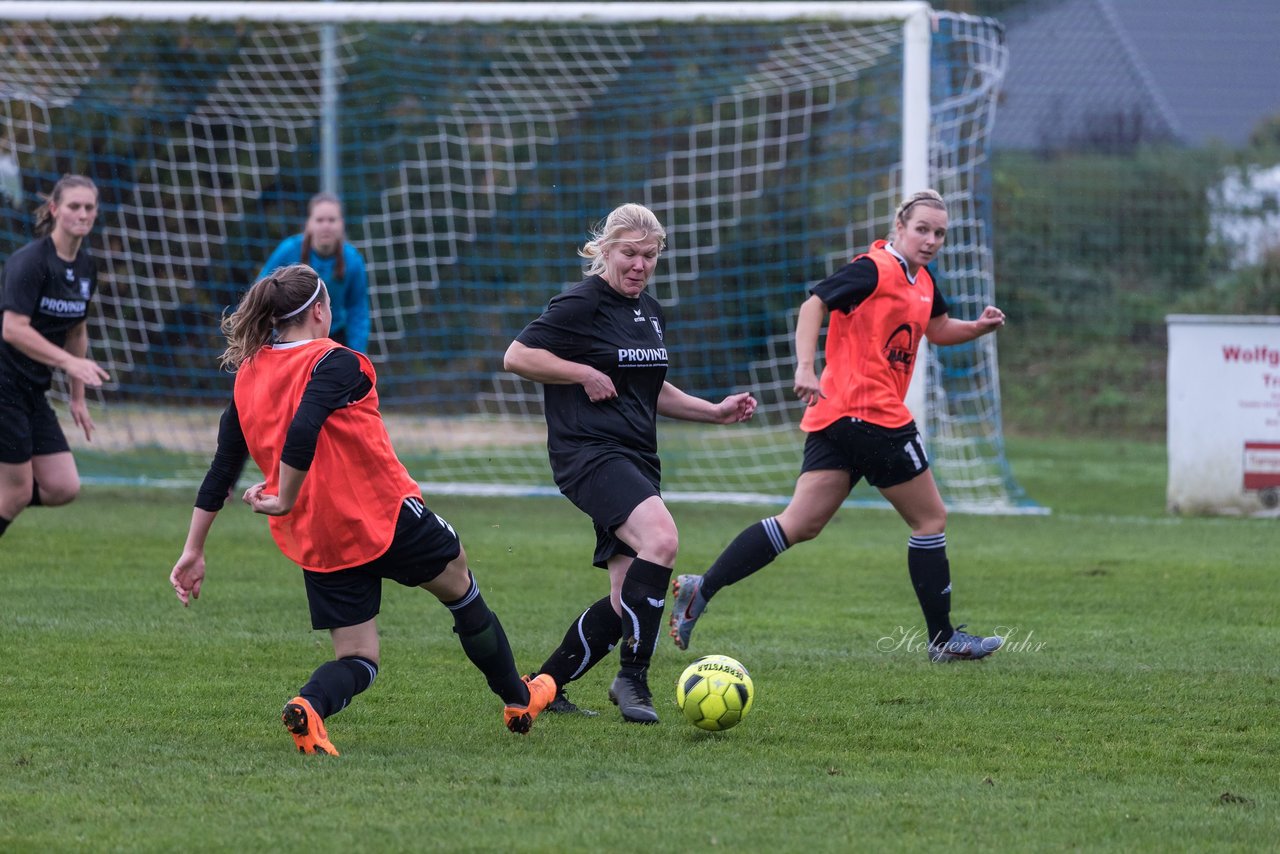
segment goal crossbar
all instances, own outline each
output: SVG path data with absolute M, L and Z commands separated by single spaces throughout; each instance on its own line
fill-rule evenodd
M 432 21 L 441 23 L 525 20 L 592 22 L 631 22 L 655 20 L 783 20 L 828 18 L 851 21 L 905 20 L 919 17 L 927 20 L 933 9 L 924 0 L 889 0 L 885 2 L 653 2 L 566 2 L 562 3 L 476 2 L 390 2 L 368 3 L 344 2 L 186 2 L 142 3 L 125 0 L 82 0 L 50 3 L 31 0 L 3 0 L 0 4 L 0 20 L 79 21 L 113 18 L 140 21 L 231 21 L 244 19 L 302 23 L 337 23 L 353 20 L 380 22 Z
M 828 18 L 853 22 L 901 20 L 904 28 L 902 158 L 902 195 L 928 186 L 928 160 L 931 6 L 922 0 L 889 0 L 862 2 L 822 2 L 815 0 L 796 2 L 663 2 L 647 3 L 621 2 L 477 2 L 396 2 L 374 3 L 334 2 L 200 2 L 137 3 L 126 0 L 79 0 L 51 3 L 40 0 L 0 0 L 0 20 L 57 21 L 81 21 L 114 18 L 143 21 L 232 21 L 245 19 L 330 25 L 351 20 L 378 22 L 493 22 L 497 21 L 630 22 L 661 20 L 694 21 L 772 21 Z M 923 406 L 923 393 L 915 383 L 910 401 Z

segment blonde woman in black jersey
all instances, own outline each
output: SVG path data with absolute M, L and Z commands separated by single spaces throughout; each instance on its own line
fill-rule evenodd
M 615 208 L 578 253 L 589 261 L 584 280 L 552 299 L 543 313 L 523 330 L 505 353 L 504 368 L 544 385 L 549 454 L 555 480 L 562 493 L 592 518 L 596 533 L 595 565 L 609 572 L 610 593 L 587 608 L 570 627 L 563 642 L 540 669 L 560 686 L 581 676 L 621 640 L 621 668 L 608 693 L 627 722 L 657 723 L 646 674 L 660 632 L 666 591 L 678 550 L 678 530 L 661 497 L 656 416 L 719 424 L 733 424 L 751 418 L 757 403 L 749 393 L 732 394 L 717 404 L 689 395 L 667 381 L 666 317 L 660 304 L 646 289 L 665 244 L 666 232 L 649 208 L 633 203 Z M 573 711 L 561 694 L 548 710 Z

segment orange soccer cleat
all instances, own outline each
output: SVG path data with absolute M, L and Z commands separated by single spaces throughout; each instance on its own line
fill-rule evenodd
M 527 676 L 522 677 L 529 690 L 529 701 L 527 706 L 517 705 L 508 705 L 504 707 L 504 721 L 508 729 L 514 733 L 525 734 L 529 732 L 535 719 L 556 696 L 557 688 L 551 676 L 543 674 L 531 679 Z
M 328 739 L 323 721 L 309 702 L 300 695 L 286 703 L 282 712 L 282 722 L 293 738 L 299 752 L 306 754 L 323 754 L 337 756 L 339 752 Z

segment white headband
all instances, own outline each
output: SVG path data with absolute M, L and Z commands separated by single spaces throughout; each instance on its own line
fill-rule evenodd
M 279 320 L 288 319 L 299 314 L 311 305 L 317 298 L 321 290 L 324 286 L 323 280 L 318 277 L 318 281 L 316 289 L 309 299 L 302 305 L 287 314 L 280 317 Z

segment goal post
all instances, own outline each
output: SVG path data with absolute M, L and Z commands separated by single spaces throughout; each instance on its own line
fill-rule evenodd
M 349 240 L 366 258 L 370 276 L 373 358 L 392 439 L 414 473 L 434 490 L 539 492 L 550 488 L 539 388 L 501 370 L 501 352 L 553 295 L 582 277 L 576 252 L 591 225 L 625 200 L 652 207 L 670 233 L 652 290 L 668 311 L 673 383 L 708 399 L 750 388 L 764 404 L 753 424 L 731 428 L 661 423 L 665 491 L 669 496 L 778 501 L 790 493 L 800 456 L 799 409 L 790 392 L 794 314 L 809 287 L 890 230 L 894 204 L 907 192 L 933 185 L 949 200 L 952 231 L 936 272 L 956 316 L 973 317 L 993 298 L 987 147 L 1006 51 L 1000 26 L 989 19 L 935 12 L 924 2 L 588 3 L 0 2 L 0 36 L 8 58 L 0 75 L 0 157 L 11 161 L 26 201 L 0 205 L 0 261 L 30 237 L 31 200 L 67 170 L 91 175 L 102 189 L 102 211 L 91 242 L 102 273 L 90 337 L 114 381 L 92 400 L 100 441 L 75 448 L 87 479 L 194 480 L 209 455 L 232 378 L 216 368 L 219 316 L 239 299 L 279 239 L 300 230 L 307 198 L 326 186 L 341 189 Z M 1015 510 L 1026 504 L 1004 460 L 994 336 L 933 353 L 911 398 L 945 496 L 957 510 Z

